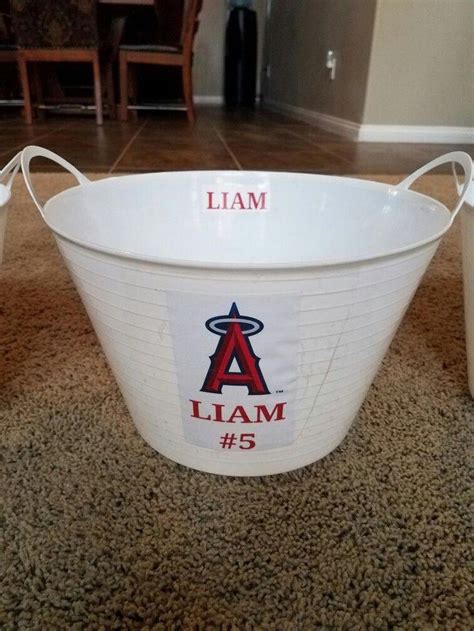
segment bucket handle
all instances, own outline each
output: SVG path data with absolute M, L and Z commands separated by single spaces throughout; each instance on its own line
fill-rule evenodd
M 474 207 L 474 184 L 471 183 L 465 202 L 467 204 L 471 207 Z M 462 184 L 459 179 L 458 173 L 456 172 L 455 163 L 453 163 L 452 168 L 454 178 L 455 178 L 456 186 L 459 196 L 462 190 Z M 472 182 L 474 182 L 474 159 L 473 162 L 473 178 Z
M 44 219 L 44 209 L 37 196 L 32 183 L 30 168 L 30 163 L 33 158 L 40 157 L 45 157 L 58 164 L 68 171 L 75 177 L 80 185 L 88 184 L 91 181 L 76 168 L 63 158 L 51 151 L 42 147 L 32 145 L 24 148 L 21 154 L 21 165 L 23 174 L 27 188 L 36 206 Z
M 473 162 L 470 156 L 464 152 L 458 151 L 445 154 L 436 158 L 420 168 L 406 178 L 395 187 L 396 190 L 404 190 L 409 189 L 412 184 L 420 177 L 438 166 L 448 163 L 453 163 L 453 170 L 454 168 L 454 163 L 460 164 L 464 172 L 464 182 L 462 188 L 459 182 L 455 171 L 454 170 L 456 186 L 459 197 L 455 207 L 451 214 L 450 226 L 452 224 L 463 204 L 471 184 L 473 169 Z
M 21 151 L 14 156 L 0 172 L 0 183 L 7 187 L 10 191 L 14 179 L 20 167 Z M 5 182 L 3 180 L 8 178 Z

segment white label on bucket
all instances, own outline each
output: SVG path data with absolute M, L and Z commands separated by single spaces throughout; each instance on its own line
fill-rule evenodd
M 298 343 L 297 295 L 234 296 L 217 296 L 178 292 L 168 292 L 168 301 L 181 404 L 184 437 L 187 442 L 207 448 L 223 451 L 265 450 L 291 444 L 295 439 L 294 403 L 296 379 L 296 359 Z
M 270 209 L 271 203 L 269 186 L 265 181 L 252 186 L 233 182 L 206 186 L 201 188 L 202 202 L 202 209 L 209 212 L 220 212 L 257 213 L 266 212 Z

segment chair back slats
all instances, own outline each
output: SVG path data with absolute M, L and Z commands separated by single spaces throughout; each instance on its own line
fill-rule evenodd
M 20 48 L 36 49 L 67 48 L 99 48 L 99 39 L 96 0 L 11 0 L 12 21 L 17 43 Z

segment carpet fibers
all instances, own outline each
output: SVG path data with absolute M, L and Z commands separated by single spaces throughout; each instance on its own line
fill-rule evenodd
M 457 629 L 472 629 L 472 599 L 469 496 L 469 424 L 474 414 L 466 383 L 459 225 L 447 236 L 423 281 L 349 435 L 334 453 L 306 468 L 283 475 L 248 479 L 219 477 L 190 470 L 162 458 L 138 436 L 52 238 L 17 177 L 6 238 L 5 263 L 0 268 L 0 420 L 1 424 L 2 562 L 0 593 L 0 623 L 4 629 L 52 630 L 113 629 L 169 630 Z M 424 190 L 452 204 L 453 198 L 449 176 L 425 177 Z M 35 180 L 45 197 L 69 184 L 66 175 L 40 173 Z

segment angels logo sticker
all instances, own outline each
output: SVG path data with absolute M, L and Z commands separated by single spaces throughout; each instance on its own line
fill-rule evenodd
M 217 296 L 180 292 L 168 292 L 168 305 L 184 436 L 186 441 L 208 449 L 243 452 L 249 449 L 262 450 L 290 444 L 294 441 L 295 416 L 293 405 L 296 383 L 296 362 L 298 338 L 295 297 L 286 295 L 249 296 Z
M 258 319 L 246 316 L 241 316 L 237 306 L 234 301 L 228 314 L 208 319 L 205 325 L 207 329 L 221 337 L 214 354 L 210 357 L 211 363 L 203 385 L 200 391 L 218 394 L 222 394 L 222 386 L 246 386 L 250 395 L 259 395 L 270 394 L 259 365 L 260 360 L 254 352 L 248 337 L 258 334 L 264 327 L 263 323 Z M 235 361 L 239 370 L 236 372 L 231 369 Z

